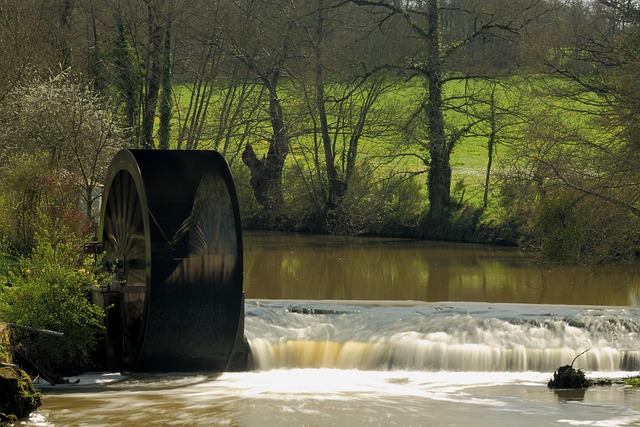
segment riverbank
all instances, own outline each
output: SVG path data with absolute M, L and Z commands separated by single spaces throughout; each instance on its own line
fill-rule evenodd
M 0 423 L 11 422 L 26 418 L 42 404 L 42 396 L 40 392 L 36 391 L 29 375 L 18 366 L 13 364 L 12 358 L 11 329 L 9 324 L 5 323 L 0 323 Z

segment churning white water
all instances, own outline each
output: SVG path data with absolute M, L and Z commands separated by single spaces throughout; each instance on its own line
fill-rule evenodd
M 475 303 L 379 305 L 375 304 L 363 305 L 309 302 L 253 301 L 248 304 L 245 328 L 253 354 L 255 367 L 262 370 L 288 368 L 326 368 L 372 370 L 517 372 L 531 371 L 552 372 L 559 366 L 569 364 L 582 352 L 589 350 L 576 360 L 575 366 L 588 371 L 635 371 L 640 369 L 640 312 L 632 309 Z
M 25 425 L 31 427 L 85 426 L 98 427 L 142 426 L 221 426 L 264 427 L 287 426 L 339 426 L 349 427 L 372 426 L 481 426 L 501 427 L 580 426 L 623 426 L 640 425 L 640 391 L 617 385 L 574 391 L 552 391 L 545 386 L 550 374 L 531 372 L 439 372 L 342 370 L 322 368 L 318 369 L 283 369 L 223 374 L 219 379 L 205 376 L 185 377 L 131 377 L 109 386 L 89 387 L 68 386 L 46 391 L 44 407 Z M 81 376 L 79 384 L 87 384 L 90 380 Z
M 326 302 L 255 300 L 246 302 L 245 332 L 251 346 L 254 369 L 247 372 L 230 372 L 217 376 L 144 375 L 80 377 L 80 384 L 46 388 L 44 406 L 24 425 L 29 427 L 88 426 L 231 426 L 254 427 L 294 426 L 492 426 L 640 426 L 640 390 L 618 384 L 579 390 L 551 390 L 545 385 L 559 366 L 569 364 L 584 350 L 589 350 L 573 363 L 590 376 L 624 377 L 638 374 L 640 368 L 639 311 L 635 309 L 476 303 Z

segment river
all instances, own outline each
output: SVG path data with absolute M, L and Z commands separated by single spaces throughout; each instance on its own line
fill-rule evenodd
M 97 374 L 81 376 L 79 384 L 43 388 L 44 406 L 24 425 L 41 426 L 213 425 L 270 427 L 275 426 L 512 426 L 581 425 L 606 426 L 640 425 L 640 390 L 622 385 L 598 386 L 579 391 L 552 391 L 545 386 L 558 366 L 572 363 L 590 376 L 623 377 L 638 375 L 640 368 L 640 311 L 637 306 L 640 289 L 639 265 L 593 268 L 537 266 L 532 255 L 512 248 L 388 239 L 249 233 L 245 234 L 245 334 L 252 348 L 254 369 L 247 372 L 227 372 L 218 377 L 209 375 L 139 375 Z

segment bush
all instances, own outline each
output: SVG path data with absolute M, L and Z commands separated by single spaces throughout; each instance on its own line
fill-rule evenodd
M 61 374 L 72 373 L 89 367 L 100 330 L 99 317 L 104 313 L 90 302 L 90 289 L 108 278 L 103 274 L 99 274 L 83 252 L 83 247 L 92 234 L 91 222 L 79 208 L 80 198 L 75 175 L 66 171 L 57 171 L 50 168 L 47 154 L 23 154 L 10 157 L 2 167 L 2 195 L 12 202 L 9 214 L 10 231 L 4 235 L 0 244 L 0 319 L 18 325 L 64 332 L 63 338 L 16 330 L 17 348 L 42 368 Z
M 542 254 L 546 262 L 588 264 L 600 264 L 618 261 L 633 260 L 640 251 L 640 219 L 626 209 L 602 200 L 568 192 L 557 192 L 556 194 L 545 198 L 541 203 L 537 213 L 534 230 L 542 243 Z
M 333 233 L 338 234 L 356 235 L 361 234 L 388 235 L 399 235 L 406 234 L 406 229 L 412 229 L 416 227 L 420 211 L 423 206 L 425 198 L 423 193 L 422 186 L 415 177 L 408 179 L 402 176 L 390 177 L 382 181 L 375 182 L 370 178 L 374 175 L 359 170 L 349 184 L 348 191 L 337 209 L 328 218 L 328 230 Z
M 320 233 L 325 232 L 325 220 L 327 212 L 327 208 L 325 203 L 326 195 L 326 190 L 321 182 L 311 174 L 300 168 L 294 167 L 285 170 L 283 182 L 285 205 L 279 215 L 282 221 L 281 228 L 288 230 Z
M 240 211 L 240 215 L 243 221 L 243 225 L 250 225 L 254 218 L 259 217 L 260 206 L 256 200 L 250 185 L 250 171 L 242 162 L 236 162 L 230 165 L 236 191 Z
M 35 234 L 35 246 L 31 254 L 19 256 L 14 264 L 9 266 L 6 276 L 0 278 L 0 316 L 3 320 L 20 325 L 63 332 L 64 338 L 16 330 L 18 348 L 41 368 L 63 375 L 77 373 L 91 366 L 93 352 L 97 344 L 98 335 L 101 331 L 99 317 L 104 315 L 101 309 L 90 302 L 90 289 L 109 279 L 104 273 L 98 274 L 94 265 L 82 254 L 82 239 L 70 233 L 69 229 L 58 223 L 58 228 L 51 230 L 44 229 Z
M 545 260 L 563 263 L 570 262 L 574 263 L 579 261 L 585 240 L 586 226 L 584 212 L 579 212 L 579 205 L 567 195 L 560 195 L 545 198 L 539 210 L 536 225 L 537 230 L 542 242 L 542 252 Z
M 56 230 L 63 230 L 68 235 L 89 237 L 92 232 L 92 223 L 79 208 L 81 197 L 76 184 L 77 176 L 66 171 L 57 171 L 49 167 L 49 156 L 44 153 L 22 154 L 9 157 L 1 167 L 0 184 L 0 210 L 4 199 L 6 208 L 0 211 L 0 221 L 7 226 L 0 228 L 0 238 L 7 239 L 15 249 L 22 253 L 28 253 L 34 245 L 34 235 L 36 231 L 45 229 L 52 233 Z M 57 238 L 65 238 L 58 231 Z

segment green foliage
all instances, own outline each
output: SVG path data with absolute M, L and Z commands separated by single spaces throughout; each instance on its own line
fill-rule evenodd
M 231 173 L 232 172 L 239 204 L 241 218 L 243 219 L 243 226 L 251 226 L 256 217 L 259 215 L 260 207 L 253 194 L 253 191 L 249 183 L 251 178 L 249 169 L 238 163 L 230 164 Z
M 376 177 L 365 163 L 358 168 L 351 181 L 346 194 L 336 211 L 330 214 L 327 225 L 328 231 L 337 234 L 345 234 L 354 235 L 361 234 L 392 235 L 405 234 L 407 229 L 415 229 L 420 212 L 424 207 L 424 198 L 423 187 L 416 177 L 393 176 L 381 181 L 375 181 Z
M 586 224 L 584 222 L 585 216 L 579 211 L 577 201 L 568 195 L 561 194 L 553 197 L 544 198 L 535 224 L 542 241 L 542 251 L 544 258 L 558 262 L 578 262 L 585 239 Z
M 35 245 L 31 254 L 19 256 L 16 261 L 1 278 L 0 287 L 0 316 L 3 320 L 25 326 L 52 330 L 64 333 L 64 338 L 40 334 L 16 332 L 18 339 L 17 344 L 29 358 L 45 369 L 62 374 L 75 372 L 90 367 L 93 351 L 97 343 L 97 335 L 101 330 L 99 319 L 103 314 L 101 309 L 90 302 L 89 295 L 90 289 L 109 279 L 107 275 L 98 272 L 82 252 L 83 241 L 59 220 L 51 217 L 43 221 L 49 227 L 43 227 L 35 236 Z
M 11 201 L 8 195 L 0 191 L 0 237 L 9 235 L 11 232 L 11 214 L 12 208 Z
M 626 385 L 636 388 L 640 387 L 640 376 L 633 376 L 635 377 L 630 377 L 626 378 L 624 382 L 625 382 Z
M 126 129 L 128 129 L 128 139 L 133 139 L 138 122 L 138 115 L 140 110 L 140 106 L 138 102 L 142 87 L 142 73 L 135 50 L 128 41 L 128 34 L 121 11 L 118 11 L 116 18 L 117 20 L 117 31 L 113 40 L 112 53 L 113 69 L 111 78 L 116 89 L 116 105 L 123 106 L 121 114 Z
M 34 237 L 36 230 L 43 229 L 53 230 L 61 226 L 71 231 L 76 237 L 81 235 L 88 238 L 91 232 L 91 223 L 78 207 L 80 198 L 76 184 L 77 176 L 66 171 L 58 173 L 50 167 L 49 156 L 45 153 L 19 153 L 8 157 L 0 169 L 2 173 L 0 177 L 0 200 L 7 200 L 6 210 L 2 212 L 1 221 L 8 226 L 0 235 L 14 249 L 23 253 L 28 253 L 34 245 Z

